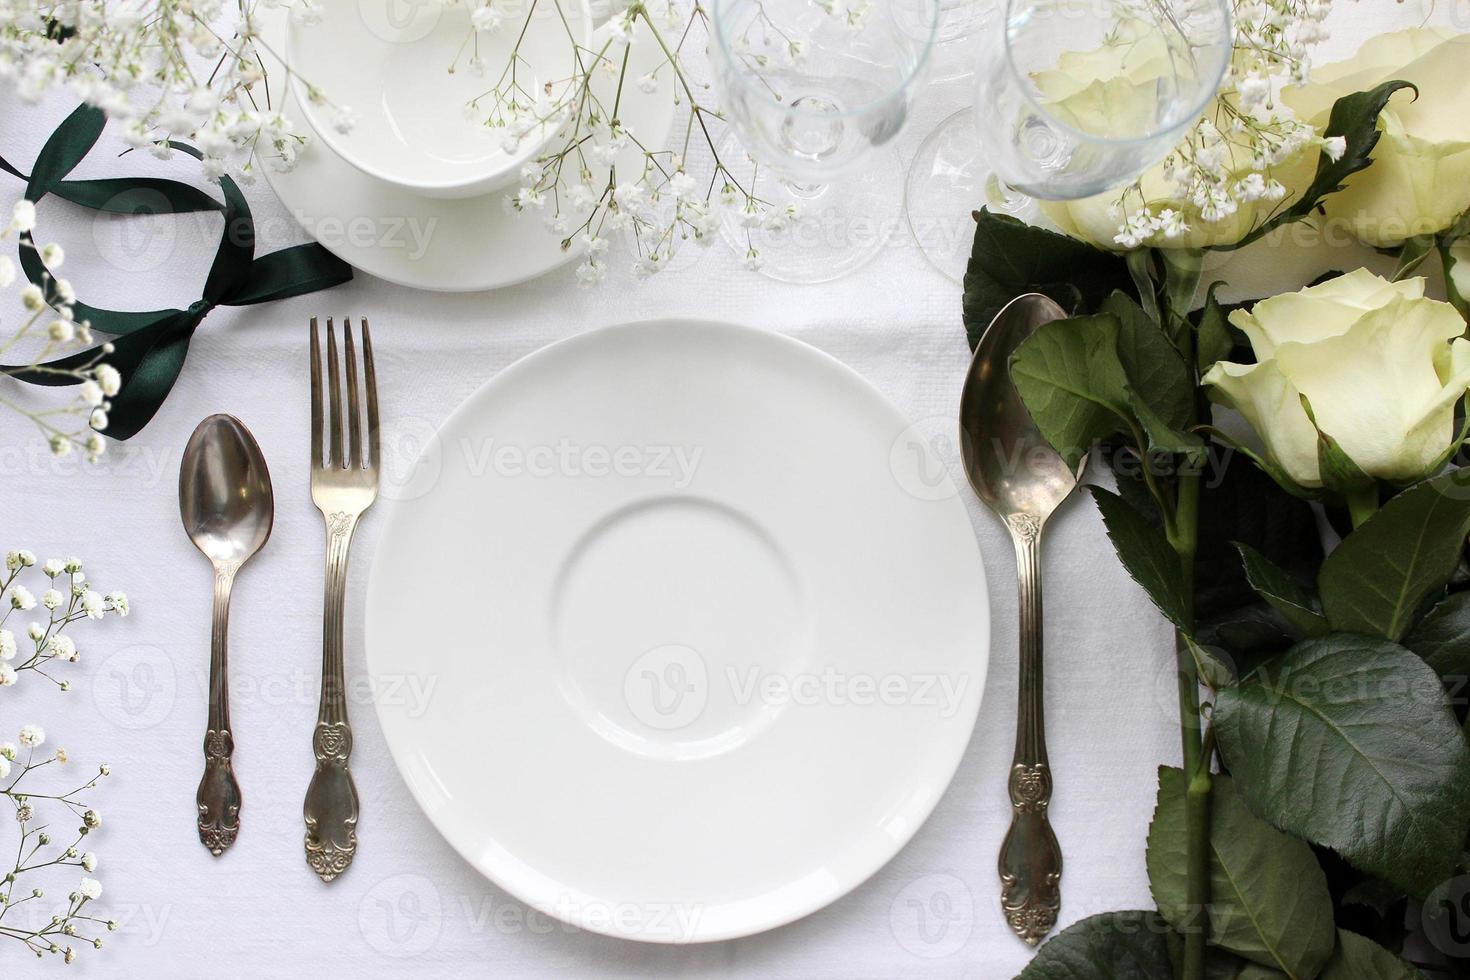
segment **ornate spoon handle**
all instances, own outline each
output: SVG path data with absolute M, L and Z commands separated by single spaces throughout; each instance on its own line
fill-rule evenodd
M 219 564 L 215 570 L 212 622 L 208 720 L 208 728 L 204 741 L 205 768 L 197 791 L 198 829 L 200 840 L 215 856 L 219 856 L 234 843 L 238 833 L 241 795 L 232 766 L 233 740 L 229 716 L 227 645 L 230 593 L 238 562 Z
M 999 856 L 1003 911 L 1013 932 L 1027 944 L 1036 945 L 1055 926 L 1060 908 L 1061 852 L 1047 815 L 1052 792 L 1052 779 L 1047 760 L 1044 724 L 1042 603 L 1040 559 L 1041 523 L 1029 515 L 1019 514 L 1008 519 L 1017 554 L 1020 617 L 1019 694 L 1016 745 L 1008 786 L 1013 811 L 1012 822 Z
M 322 687 L 318 720 L 313 741 L 316 766 L 304 803 L 306 863 L 327 883 L 342 873 L 352 863 L 357 843 L 355 830 L 359 814 L 358 797 L 348 765 L 352 747 L 352 734 L 347 714 L 343 643 L 345 592 L 349 548 L 357 516 L 339 512 L 332 514 L 327 523 L 327 568 L 324 607 Z

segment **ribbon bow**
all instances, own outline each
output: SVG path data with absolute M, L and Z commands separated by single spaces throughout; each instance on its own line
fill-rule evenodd
M 150 421 L 169 394 L 183 366 L 193 332 L 213 308 L 222 305 L 241 306 L 288 298 L 337 285 L 352 279 L 352 267 L 316 243 L 294 246 L 256 257 L 252 214 L 236 183 L 228 176 L 220 177 L 223 204 L 195 187 L 172 180 L 150 177 L 65 180 L 96 143 L 106 122 L 102 111 L 85 104 L 74 111 L 46 141 L 28 177 L 0 157 L 0 168 L 27 182 L 25 198 L 35 203 L 48 193 L 90 209 L 109 213 L 138 214 L 220 211 L 225 219 L 220 242 L 200 299 L 186 308 L 142 312 L 105 310 L 77 301 L 70 303 L 77 321 L 86 321 L 93 330 L 112 336 L 113 351 L 104 360 L 122 375 L 122 388 L 111 400 L 106 436 L 127 440 Z M 77 384 L 79 380 L 53 371 L 81 369 L 103 357 L 99 346 L 43 364 L 40 371 L 29 366 L 0 366 L 14 377 L 30 383 L 51 386 Z M 30 282 L 45 290 L 49 274 L 28 232 L 23 234 L 19 261 Z M 195 148 L 174 143 L 173 147 L 200 158 Z

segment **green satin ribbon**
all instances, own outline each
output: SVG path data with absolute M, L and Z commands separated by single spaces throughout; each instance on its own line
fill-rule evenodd
M 105 310 L 77 301 L 70 303 L 76 320 L 88 322 L 93 331 L 111 336 L 114 351 L 103 356 L 100 346 L 49 362 L 44 368 L 72 370 L 102 359 L 122 374 L 122 389 L 112 398 L 106 436 L 126 440 L 147 425 L 167 397 L 182 368 L 194 330 L 217 305 L 249 305 L 287 298 L 338 285 L 353 278 L 351 267 L 316 243 L 295 246 L 257 257 L 254 246 L 254 224 L 249 207 L 235 182 L 227 176 L 220 178 L 223 203 L 191 185 L 154 177 L 65 180 L 96 143 L 106 122 L 102 111 L 85 105 L 74 111 L 46 141 L 28 177 L 0 157 L 0 168 L 27 182 L 25 198 L 35 203 L 48 194 L 97 211 L 122 214 L 145 214 L 220 211 L 225 226 L 200 299 L 186 308 L 142 312 Z M 19 259 L 28 279 L 57 303 L 50 277 L 29 234 L 24 234 Z M 2 367 L 15 378 L 42 386 L 79 384 L 74 378 L 20 365 Z M 199 158 L 197 149 L 175 143 L 175 148 Z

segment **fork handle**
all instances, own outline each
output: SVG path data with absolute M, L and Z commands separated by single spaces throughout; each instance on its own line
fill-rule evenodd
M 327 555 L 324 605 L 322 682 L 319 715 L 312 742 L 316 763 L 302 811 L 306 825 L 305 850 L 308 865 L 327 883 L 339 875 L 352 863 L 357 843 L 355 830 L 359 814 L 358 797 L 348 765 L 353 742 L 347 711 L 343 643 L 346 582 L 350 544 L 358 515 L 340 510 L 325 515 L 327 530 Z
M 1008 783 L 1013 818 L 999 857 L 1003 912 L 1014 934 L 1034 947 L 1055 926 L 1059 912 L 1062 853 L 1047 816 L 1053 787 L 1045 743 L 1041 571 L 1041 522 L 1022 513 L 1008 520 L 1015 546 L 1018 570 L 1020 624 L 1018 713 L 1015 752 Z

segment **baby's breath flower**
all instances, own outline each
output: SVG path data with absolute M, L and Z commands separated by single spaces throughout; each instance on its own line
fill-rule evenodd
M 93 590 L 87 589 L 82 596 L 82 606 L 89 619 L 98 620 L 102 619 L 105 611 L 104 596 Z
M 93 369 L 93 373 L 105 396 L 110 397 L 115 396 L 121 388 L 121 374 L 114 368 L 106 364 L 99 364 Z
M 80 657 L 74 642 L 71 637 L 64 634 L 60 634 L 52 637 L 48 644 L 48 651 L 54 658 L 70 662 L 76 662 Z
M 45 732 L 39 725 L 27 724 L 20 729 L 19 736 L 19 741 L 22 746 L 32 748 L 38 747 L 45 742 Z
M 13 204 L 10 226 L 12 230 L 20 232 L 29 232 L 33 230 L 36 222 L 36 209 L 33 201 L 22 199 Z

